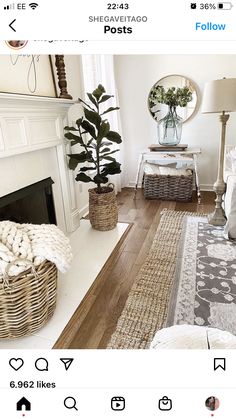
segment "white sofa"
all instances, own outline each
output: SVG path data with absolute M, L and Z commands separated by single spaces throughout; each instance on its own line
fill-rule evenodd
M 235 149 L 235 146 L 229 145 L 230 146 L 226 146 L 225 154 L 224 175 L 224 179 L 226 183 L 226 192 L 224 200 L 224 206 L 226 217 L 228 218 L 230 211 L 232 201 L 233 191 L 236 184 L 236 164 L 234 168 L 231 161 L 230 160 L 227 156 L 227 154 L 230 150 Z

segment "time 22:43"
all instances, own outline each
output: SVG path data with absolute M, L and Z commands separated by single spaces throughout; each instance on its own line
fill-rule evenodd
M 107 5 L 107 9 L 112 10 L 124 9 L 128 10 L 129 8 L 129 4 L 127 3 L 115 4 L 117 3 L 108 3 Z

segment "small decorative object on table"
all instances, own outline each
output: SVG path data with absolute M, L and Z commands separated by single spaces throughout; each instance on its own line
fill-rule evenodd
M 118 110 L 118 107 L 110 107 L 104 110 L 100 110 L 101 105 L 113 96 L 105 94 L 104 86 L 100 85 L 91 93 L 86 93 L 91 103 L 87 103 L 80 99 L 79 100 L 83 105 L 84 117 L 79 118 L 76 122 L 77 128 L 65 126 L 65 130 L 69 131 L 64 135 L 71 143 L 71 145 L 79 145 L 85 150 L 75 154 L 69 154 L 69 166 L 73 171 L 80 163 L 89 163 L 85 166 L 80 165 L 76 180 L 78 181 L 95 183 L 97 187 L 89 190 L 89 215 L 91 224 L 94 229 L 105 231 L 115 228 L 118 220 L 118 210 L 114 187 L 110 182 L 107 186 L 100 186 L 109 182 L 108 176 L 121 173 L 120 165 L 112 155 L 120 150 L 112 147 L 113 143 L 118 144 L 122 142 L 121 137 L 117 132 L 110 130 L 110 125 L 107 119 L 101 117 L 109 112 Z M 95 175 L 91 178 L 91 173 L 95 171 Z
M 178 106 L 182 107 L 186 107 L 188 103 L 192 101 L 192 93 L 190 89 L 186 86 L 181 88 L 172 87 L 165 89 L 163 86 L 157 85 L 152 90 L 149 97 L 149 105 L 151 110 L 157 103 L 164 104 L 168 106 L 168 111 L 165 117 L 161 119 L 158 123 L 158 140 L 161 145 L 176 145 L 180 143 L 182 132 L 182 126 L 183 120 L 177 113 L 176 109 Z
M 148 147 L 150 151 L 162 152 L 175 151 L 173 152 L 179 151 L 183 151 L 187 149 L 188 148 L 188 144 L 180 144 L 175 146 L 165 145 L 153 144 Z

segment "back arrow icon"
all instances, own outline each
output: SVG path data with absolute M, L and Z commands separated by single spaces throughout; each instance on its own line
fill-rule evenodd
M 15 18 L 9 25 L 10 28 L 15 32 L 16 32 L 15 28 L 11 25 L 15 23 L 14 22 L 17 20 Z

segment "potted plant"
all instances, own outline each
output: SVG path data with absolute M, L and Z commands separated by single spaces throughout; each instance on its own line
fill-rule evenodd
M 182 129 L 182 125 L 183 121 L 181 117 L 177 114 L 176 110 L 177 106 L 186 107 L 188 103 L 192 100 L 192 93 L 190 89 L 186 86 L 181 88 L 171 87 L 166 89 L 162 86 L 158 85 L 153 88 L 149 97 L 149 101 L 150 109 L 154 117 L 156 112 L 159 112 L 159 110 L 155 111 L 151 110 L 153 109 L 157 103 L 165 104 L 169 107 L 168 112 L 165 117 L 160 120 L 158 124 L 159 143 L 163 145 L 178 145 L 181 139 Z
M 67 132 L 65 135 L 66 139 L 70 141 L 72 146 L 78 145 L 84 150 L 74 154 L 69 154 L 69 166 L 71 170 L 75 170 L 79 164 L 76 180 L 87 183 L 91 182 L 95 183 L 96 187 L 89 190 L 89 216 L 92 227 L 98 230 L 111 230 L 116 226 L 118 219 L 118 210 L 114 187 L 111 183 L 107 184 L 109 180 L 108 176 L 117 174 L 121 172 L 121 164 L 117 162 L 113 155 L 120 150 L 113 147 L 114 143 L 119 144 L 122 142 L 121 137 L 117 132 L 111 130 L 108 120 L 104 118 L 105 114 L 118 110 L 118 107 L 109 107 L 104 110 L 103 104 L 113 96 L 107 94 L 103 86 L 100 83 L 97 88 L 91 93 L 87 93 L 89 103 L 86 102 L 79 98 L 79 102 L 83 104 L 84 117 L 79 118 L 76 122 L 76 127 L 65 126 Z

